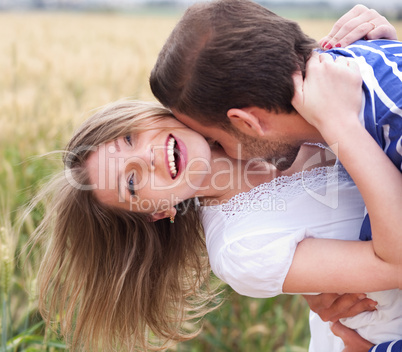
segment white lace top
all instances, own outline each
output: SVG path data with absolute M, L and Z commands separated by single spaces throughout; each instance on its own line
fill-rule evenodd
M 230 285 L 234 290 L 243 295 L 264 298 L 275 296 L 282 293 L 282 287 L 292 261 L 298 243 L 307 237 L 349 240 L 358 240 L 362 221 L 365 213 L 365 206 L 359 191 L 341 164 L 333 167 L 322 167 L 288 176 L 283 176 L 258 186 L 248 192 L 240 193 L 224 204 L 201 207 L 201 215 L 206 237 L 206 243 L 212 269 L 217 277 Z M 375 343 L 398 339 L 402 334 L 402 295 L 400 290 L 392 290 L 368 295 L 379 302 L 378 310 L 374 312 L 367 312 L 342 322 L 358 331 L 360 335 Z M 336 344 L 329 341 L 322 333 L 314 332 L 317 327 L 312 326 L 312 343 L 309 351 L 320 352 L 342 351 L 342 343 Z M 334 337 L 327 326 L 327 332 Z
M 255 297 L 271 297 L 282 293 L 282 285 L 292 261 L 297 244 L 306 237 L 332 238 L 357 240 L 364 212 L 364 204 L 360 194 L 350 177 L 342 166 L 316 168 L 310 171 L 297 173 L 291 176 L 283 176 L 258 186 L 247 192 L 238 194 L 225 204 L 202 207 L 202 219 L 206 235 L 206 242 L 212 268 L 215 274 L 240 294 Z

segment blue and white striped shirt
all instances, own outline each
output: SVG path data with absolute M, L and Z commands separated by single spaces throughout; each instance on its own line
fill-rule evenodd
M 364 103 L 363 118 L 364 126 L 385 152 L 398 169 L 402 170 L 402 55 L 402 42 L 386 40 L 378 40 L 368 41 L 360 40 L 345 48 L 335 48 L 326 52 L 335 58 L 339 56 L 352 57 L 358 63 L 363 79 Z M 379 344 L 371 348 L 369 352 L 402 352 L 402 340 Z M 368 216 L 363 223 L 360 239 L 365 240 L 371 240 L 371 231 Z
M 368 351 L 370 352 L 401 352 L 402 350 L 402 340 L 398 340 L 400 341 L 394 341 L 380 344 L 373 347 Z
M 360 69 L 363 79 L 364 103 L 365 104 L 363 113 L 364 125 L 367 130 L 397 167 L 402 171 L 402 50 L 402 42 L 386 40 L 378 40 L 368 41 L 360 40 L 345 48 L 336 48 L 326 51 L 335 58 L 341 56 L 354 58 Z M 371 240 L 371 231 L 368 217 L 366 217 L 362 226 L 361 237 L 362 240 Z

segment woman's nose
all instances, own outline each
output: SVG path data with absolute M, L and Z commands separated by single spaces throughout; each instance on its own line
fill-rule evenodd
M 127 163 L 134 162 L 138 163 L 142 169 L 146 169 L 152 172 L 154 172 L 158 167 L 162 169 L 165 164 L 166 152 L 166 146 L 148 144 L 147 146 L 136 151 L 127 161 Z
M 153 171 L 155 170 L 156 160 L 159 164 L 159 162 L 163 161 L 163 156 L 162 149 L 165 149 L 164 148 L 156 146 L 150 144 L 145 147 L 140 150 L 139 150 L 134 154 L 134 158 L 136 158 L 140 160 L 140 164 L 147 165 L 147 169 Z

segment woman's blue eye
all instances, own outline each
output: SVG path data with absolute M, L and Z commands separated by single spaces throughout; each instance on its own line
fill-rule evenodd
M 129 145 L 132 146 L 131 135 L 128 135 L 124 137 L 125 142 Z
M 132 173 L 129 178 L 127 182 L 127 187 L 131 196 L 135 196 L 135 192 L 134 187 L 135 186 L 134 181 L 134 176 Z

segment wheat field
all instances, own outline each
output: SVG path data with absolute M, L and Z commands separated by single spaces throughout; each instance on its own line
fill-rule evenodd
M 29 260 L 19 252 L 40 219 L 40 211 L 34 212 L 26 219 L 22 227 L 17 227 L 22 213 L 21 207 L 31 199 L 40 185 L 53 173 L 61 168 L 59 155 L 41 156 L 46 153 L 62 149 L 74 130 L 88 115 L 91 110 L 114 100 L 129 97 L 144 100 L 154 100 L 148 85 L 148 76 L 159 51 L 179 16 L 141 16 L 118 14 L 41 13 L 0 13 L 0 20 L 0 151 L 0 239 L 1 347 L 5 351 L 61 351 L 67 347 L 50 331 L 46 342 L 44 338 L 43 323 L 36 311 L 35 275 L 40 255 L 34 251 Z M 285 296 L 267 300 L 258 300 L 239 296 L 227 289 L 225 303 L 220 310 L 207 316 L 202 334 L 197 339 L 177 346 L 177 351 L 240 351 L 244 352 L 275 351 L 307 351 L 309 337 L 307 305 L 299 296 Z M 330 31 L 333 21 L 304 21 L 300 22 L 306 32 L 317 40 Z M 402 24 L 396 23 L 400 38 L 402 36 Z

